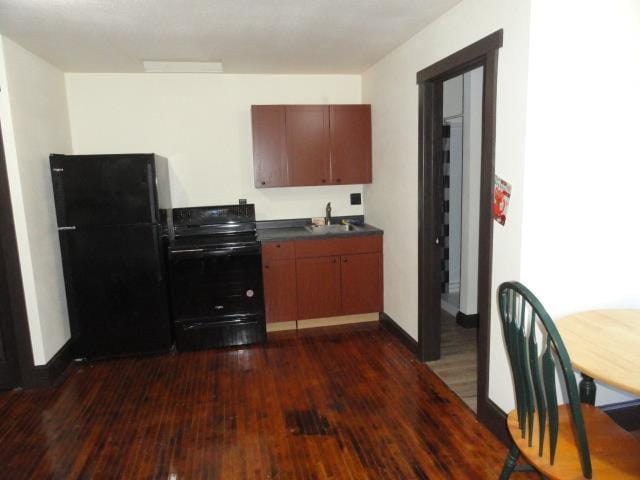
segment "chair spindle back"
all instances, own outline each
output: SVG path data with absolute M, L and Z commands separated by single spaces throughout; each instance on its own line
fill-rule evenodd
M 556 359 L 568 394 L 572 421 L 583 475 L 588 479 L 592 476 L 590 456 L 576 381 L 568 354 L 557 329 L 549 315 L 535 295 L 519 282 L 505 282 L 499 286 L 499 308 L 507 350 L 514 382 L 518 423 L 523 438 L 527 437 L 529 447 L 533 446 L 534 420 L 537 411 L 538 442 L 538 455 L 542 457 L 547 425 L 549 438 L 549 462 L 553 465 L 556 451 L 558 435 L 558 401 L 556 393 Z M 542 355 L 539 354 L 538 339 L 542 339 Z

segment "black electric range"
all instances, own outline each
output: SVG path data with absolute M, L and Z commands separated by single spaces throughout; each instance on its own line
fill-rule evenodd
M 257 239 L 254 204 L 244 204 L 173 209 L 171 217 L 168 257 L 173 327 L 178 350 L 190 350 L 256 343 L 266 341 L 266 332 L 261 265 L 261 245 Z

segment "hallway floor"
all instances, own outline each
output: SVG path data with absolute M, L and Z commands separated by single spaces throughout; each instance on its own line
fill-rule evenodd
M 428 366 L 475 412 L 477 411 L 477 329 L 473 328 L 466 329 L 458 325 L 454 317 L 443 310 L 442 315 L 441 346 L 441 360 L 427 362 Z
M 375 323 L 271 334 L 267 345 L 73 365 L 65 384 L 54 390 L 0 392 L 0 462 L 3 478 L 20 479 L 235 479 L 492 479 L 498 476 L 507 451 L 459 400 L 426 366 L 417 361 L 396 338 Z

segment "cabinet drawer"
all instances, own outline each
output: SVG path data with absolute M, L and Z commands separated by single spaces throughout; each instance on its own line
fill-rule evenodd
M 382 235 L 376 235 L 370 236 L 346 238 L 336 238 L 324 239 L 295 241 L 296 258 L 302 258 L 345 255 L 364 253 L 373 253 L 382 251 Z
M 270 242 L 262 244 L 262 253 L 263 261 L 290 259 L 295 259 L 295 242 L 290 241 L 288 242 Z

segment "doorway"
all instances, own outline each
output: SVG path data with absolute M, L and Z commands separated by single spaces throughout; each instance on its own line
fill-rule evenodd
M 480 68 L 482 80 L 481 137 L 480 163 L 478 172 L 479 186 L 476 215 L 478 224 L 478 239 L 475 243 L 480 253 L 475 260 L 477 271 L 475 301 L 470 302 L 477 317 L 476 353 L 475 358 L 477 415 L 481 422 L 489 426 L 495 421 L 495 412 L 488 398 L 488 363 L 491 296 L 492 233 L 493 229 L 491 207 L 494 177 L 495 123 L 498 52 L 502 45 L 502 29 L 416 73 L 419 87 L 419 176 L 418 180 L 419 200 L 418 265 L 419 279 L 418 332 L 418 353 L 421 361 L 435 361 L 442 357 L 443 301 L 443 293 L 443 260 L 446 255 L 447 240 L 444 234 L 452 234 L 446 230 L 443 208 L 446 196 L 444 179 L 447 168 L 444 163 L 443 135 L 451 132 L 451 120 L 445 124 L 443 110 L 445 82 Z M 458 312 L 461 305 L 459 297 Z
M 483 66 L 443 81 L 442 165 L 439 170 L 442 174 L 441 184 L 443 189 L 441 210 L 440 253 L 441 330 L 440 341 L 441 359 L 428 362 L 429 367 L 475 412 L 477 408 L 477 348 L 478 312 L 477 307 L 480 168 L 481 154 Z
M 32 361 L 30 347 L 25 340 L 28 336 L 28 330 L 21 278 L 9 187 L 1 127 L 0 129 L 0 280 L 0 390 L 9 389 L 22 385 L 23 373 L 20 368 L 28 359 Z M 21 364 L 21 354 L 25 360 Z M 22 320 L 21 324 L 17 324 L 17 320 Z

